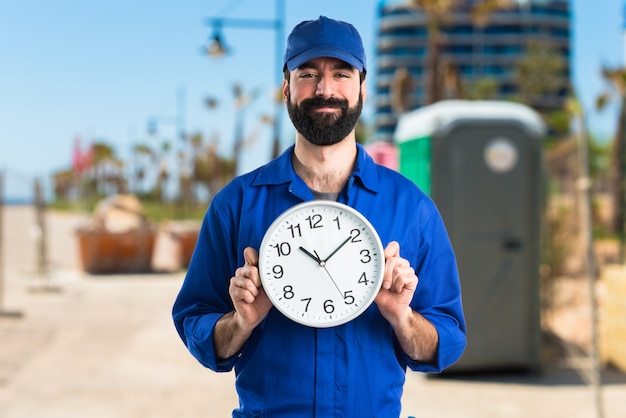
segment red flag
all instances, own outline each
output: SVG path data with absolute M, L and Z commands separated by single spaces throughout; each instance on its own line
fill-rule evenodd
M 82 157 L 81 142 L 79 137 L 77 136 L 74 140 L 74 144 L 72 156 L 72 167 L 75 172 L 80 173 L 82 170 Z
M 84 150 L 82 149 L 80 137 L 75 137 L 74 144 L 72 156 L 72 168 L 76 173 L 81 174 L 86 170 L 92 166 L 93 160 L 93 144 Z

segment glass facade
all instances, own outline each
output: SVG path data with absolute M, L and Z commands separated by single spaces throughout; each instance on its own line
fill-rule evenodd
M 519 0 L 515 6 L 493 11 L 481 24 L 472 17 L 472 7 L 481 0 L 465 0 L 454 10 L 446 15 L 440 26 L 441 37 L 438 72 L 444 80 L 442 98 L 468 97 L 468 89 L 489 85 L 490 99 L 513 100 L 519 96 L 518 67 L 521 59 L 528 56 L 529 46 L 533 44 L 542 44 L 561 57 L 562 68 L 556 76 L 558 86 L 549 92 L 534 96 L 530 105 L 540 111 L 561 109 L 570 89 L 570 64 L 571 18 L 569 0 Z M 376 68 L 375 140 L 391 141 L 399 113 L 425 106 L 430 101 L 427 90 L 428 75 L 426 70 L 429 56 L 428 15 L 407 2 L 381 2 L 378 11 L 378 28 L 376 50 Z M 456 87 L 449 85 L 452 79 L 456 80 Z

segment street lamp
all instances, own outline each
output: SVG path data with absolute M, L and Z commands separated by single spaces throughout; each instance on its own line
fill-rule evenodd
M 213 34 L 211 38 L 210 43 L 207 43 L 206 50 L 206 54 L 214 58 L 219 58 L 228 53 L 227 49 L 223 43 L 221 35 L 221 22 L 213 22 L 214 29 Z
M 284 39 L 285 5 L 285 0 L 275 0 L 275 19 L 266 20 L 262 19 L 242 19 L 214 17 L 207 19 L 207 24 L 213 28 L 213 34 L 206 47 L 206 52 L 209 56 L 217 58 L 227 54 L 228 50 L 223 40 L 222 31 L 222 26 L 253 29 L 267 29 L 275 31 L 275 93 L 279 90 L 282 84 L 282 51 Z M 275 105 L 275 112 L 273 120 L 273 135 L 272 158 L 277 157 L 280 151 L 281 143 L 280 135 L 282 103 L 277 97 L 274 97 Z
M 213 35 L 212 43 L 207 46 L 206 50 L 207 54 L 215 58 L 220 57 L 228 53 L 227 49 L 226 49 L 221 40 L 221 36 L 217 33 Z

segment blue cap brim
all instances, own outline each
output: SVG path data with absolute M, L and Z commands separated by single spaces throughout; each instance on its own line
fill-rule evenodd
M 320 45 L 309 49 L 303 52 L 287 61 L 286 65 L 291 72 L 309 61 L 317 58 L 326 57 L 336 58 L 345 62 L 356 68 L 358 71 L 362 72 L 365 64 L 359 59 L 349 52 L 343 49 L 327 45 Z

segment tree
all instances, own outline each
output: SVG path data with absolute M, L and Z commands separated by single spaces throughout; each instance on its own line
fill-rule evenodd
M 67 169 L 55 172 L 53 176 L 54 186 L 55 195 L 57 200 L 70 201 L 72 196 L 72 190 L 75 190 L 76 184 L 76 178 L 75 173 L 73 169 Z
M 93 159 L 92 166 L 92 191 L 101 196 L 105 196 L 117 193 L 123 193 L 127 191 L 127 183 L 124 174 L 124 163 L 116 156 L 115 151 L 110 145 L 103 141 L 96 141 L 92 146 Z
M 206 188 L 211 198 L 234 176 L 234 162 L 219 155 L 217 151 L 217 145 L 219 141 L 217 139 L 206 145 L 204 144 L 204 140 L 201 134 L 196 134 L 191 136 L 191 141 L 193 148 L 192 180 L 195 189 L 200 186 Z
M 161 142 L 160 152 L 158 156 L 158 169 L 157 182 L 152 194 L 159 202 L 163 202 L 164 196 L 165 183 L 169 179 L 170 171 L 168 161 L 168 155 L 171 149 L 171 143 L 167 141 Z
M 548 94 L 556 94 L 562 87 L 562 75 L 566 68 L 565 62 L 562 57 L 555 48 L 545 42 L 538 41 L 534 41 L 529 43 L 526 49 L 526 54 L 517 62 L 516 69 L 516 80 L 518 88 L 518 96 L 520 101 L 532 106 L 537 104 L 538 100 Z
M 624 202 L 626 195 L 625 187 L 626 183 L 624 179 L 626 176 L 626 157 L 625 159 L 626 145 L 626 68 L 613 68 L 603 67 L 601 71 L 602 76 L 607 82 L 609 89 L 600 95 L 596 102 L 598 110 L 606 107 L 613 95 L 619 102 L 620 109 L 618 123 L 613 146 L 613 158 L 611 174 L 612 184 L 611 190 L 614 208 L 613 213 L 612 228 L 614 232 L 618 232 L 623 247 L 626 236 L 624 229 L 624 224 L 626 220 Z M 623 258 L 623 250 L 619 256 Z
M 446 38 L 442 33 L 442 29 L 448 18 L 455 10 L 459 10 L 465 5 L 465 0 L 410 0 L 410 3 L 416 6 L 424 12 L 427 20 L 427 29 L 428 37 L 427 54 L 425 68 L 426 90 L 426 99 L 424 104 L 431 104 L 448 97 L 459 97 L 462 93 L 460 78 L 456 69 L 449 62 L 445 62 L 441 57 Z M 483 0 L 472 5 L 469 12 L 474 25 L 478 27 L 484 27 L 488 22 L 491 15 L 498 10 L 510 7 L 516 4 L 514 0 Z
M 441 28 L 448 15 L 460 4 L 460 0 L 411 0 L 412 3 L 423 11 L 427 20 L 427 26 L 428 40 L 425 70 L 426 85 L 425 89 L 426 93 L 426 100 L 425 104 L 432 104 L 442 99 L 443 95 L 443 82 L 440 69 L 443 38 Z
M 468 83 L 464 86 L 463 95 L 470 100 L 496 100 L 499 95 L 499 90 L 498 81 L 493 78 L 484 77 L 477 80 L 472 83 Z
M 144 144 L 137 144 L 133 147 L 134 165 L 134 171 L 133 175 L 134 181 L 134 185 L 133 189 L 137 192 L 142 193 L 144 189 L 144 183 L 147 169 L 148 169 L 154 166 L 156 159 L 155 154 L 149 146 Z
M 237 83 L 233 85 L 233 91 L 235 110 L 235 136 L 233 144 L 233 154 L 234 174 L 238 173 L 241 151 L 247 144 L 244 136 L 245 116 L 245 108 L 249 105 L 259 96 L 260 91 L 256 89 L 249 93 L 245 93 L 241 85 Z

